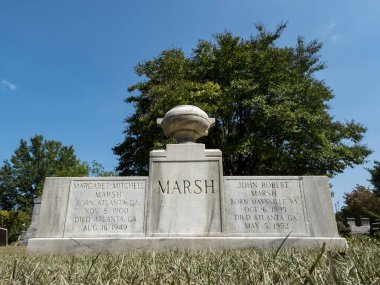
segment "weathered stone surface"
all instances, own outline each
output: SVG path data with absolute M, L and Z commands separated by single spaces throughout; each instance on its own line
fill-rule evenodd
M 277 248 L 284 242 L 283 247 L 302 248 L 312 248 L 321 247 L 324 242 L 329 250 L 333 248 L 341 250 L 345 249 L 347 245 L 344 238 L 308 237 L 301 238 L 289 237 L 284 241 L 283 237 L 164 237 L 147 237 L 145 238 L 118 238 L 96 239 L 83 238 L 41 239 L 30 239 L 28 248 L 29 252 L 39 253 L 43 252 L 48 253 L 54 252 L 63 253 L 71 253 L 118 252 L 138 251 L 151 249 L 152 250 L 187 249 L 194 250 L 217 249 L 234 249 L 257 248 Z
M 7 229 L 4 228 L 0 228 L 0 246 L 7 246 L 8 244 L 8 233 Z
M 41 197 L 39 197 L 32 200 L 34 201 L 34 205 L 32 214 L 32 218 L 31 223 L 27 230 L 28 231 L 23 232 L 19 238 L 19 241 L 18 241 L 20 245 L 27 245 L 29 239 L 36 237 L 36 234 L 39 216 L 40 215 Z
M 45 184 L 43 193 L 37 233 L 36 238 L 89 237 L 97 238 L 101 237 L 130 236 L 143 236 L 145 231 L 145 196 L 147 184 L 147 177 L 114 177 L 90 178 L 47 178 Z
M 145 203 L 145 199 L 146 179 L 130 179 L 98 179 L 78 178 L 71 180 L 70 192 L 68 202 L 68 206 L 65 224 L 64 237 L 104 237 L 115 236 L 138 235 L 144 235 Z
M 39 223 L 37 232 L 46 234 L 29 240 L 28 251 L 33 252 L 70 252 L 123 251 L 149 249 L 209 249 L 267 247 L 279 247 L 289 233 L 291 233 L 283 245 L 287 247 L 319 247 L 325 242 L 329 248 L 345 249 L 347 245 L 346 241 L 338 236 L 326 177 L 224 177 L 225 188 L 221 182 L 221 169 L 220 151 L 212 150 L 204 150 L 204 146 L 197 144 L 169 145 L 165 151 L 155 151 L 151 153 L 151 178 L 149 182 L 150 193 L 136 197 L 136 193 L 143 189 L 141 181 L 148 182 L 146 177 L 125 178 L 121 177 L 99 178 L 49 178 L 46 182 L 42 201 L 40 220 L 50 221 L 44 214 L 51 214 L 50 219 L 60 222 L 63 229 L 56 227 L 49 231 L 44 224 Z M 115 182 L 135 181 L 133 186 L 123 187 L 126 192 L 121 194 L 121 200 L 138 202 L 127 206 L 126 218 L 131 213 L 147 213 L 147 226 L 137 218 L 135 228 L 128 226 L 119 233 L 117 226 L 109 231 L 101 230 L 103 224 L 109 226 L 109 222 L 104 220 L 118 215 L 101 215 L 99 222 L 93 222 L 98 213 L 92 208 L 108 213 L 113 210 L 112 200 L 121 189 L 117 188 L 111 191 L 111 183 Z M 245 219 L 254 220 L 253 215 L 261 215 L 263 218 L 256 218 L 259 226 L 246 228 Z M 206 184 L 190 184 L 196 180 L 215 180 Z M 92 233 L 83 229 L 86 225 L 97 225 Z M 197 170 L 189 169 L 194 162 Z M 284 218 L 270 218 L 281 214 Z M 57 188 L 61 192 L 52 194 Z M 49 197 L 55 197 L 54 201 L 49 201 Z M 85 217 L 80 219 L 76 222 L 76 217 Z M 108 202 L 102 202 L 101 196 Z M 284 219 L 288 225 L 283 225 Z M 56 236 L 60 231 L 62 236 Z M 62 197 L 67 197 L 65 202 Z M 47 225 L 54 226 L 51 222 Z
M 64 225 L 66 217 L 68 196 L 70 188 L 71 178 L 67 177 L 46 177 L 42 197 L 41 206 L 38 227 L 37 226 L 36 238 L 43 237 L 48 237 L 52 238 L 59 237 L 63 237 Z
M 360 236 L 365 235 L 370 233 L 371 228 L 369 218 L 361 218 L 361 226 L 356 226 L 356 223 L 355 218 L 347 218 L 347 222 L 350 228 L 351 234 L 354 236 Z
M 339 238 L 335 221 L 327 177 L 321 176 L 248 176 L 235 177 L 225 177 L 225 183 L 226 231 L 232 235 L 257 236 L 285 236 L 290 233 L 290 237 L 322 237 Z
M 148 235 L 153 236 L 170 236 L 174 235 L 179 236 L 211 236 L 220 235 L 222 231 L 221 195 L 223 187 L 222 180 L 222 167 L 221 152 L 214 150 L 210 151 L 206 150 L 203 144 L 181 144 L 177 145 L 167 145 L 166 151 L 152 151 L 150 159 L 149 195 L 148 230 Z
M 325 243 L 331 248 L 345 249 L 347 245 L 345 239 L 339 237 L 336 228 L 327 178 L 314 176 L 262 177 L 225 177 L 222 184 L 221 167 L 221 152 L 216 150 L 205 150 L 202 144 L 186 144 L 182 145 L 168 145 L 166 150 L 151 152 L 149 190 L 145 196 L 145 188 L 148 184 L 148 177 L 72 178 L 48 178 L 46 182 L 41 207 L 37 238 L 29 240 L 28 251 L 33 252 L 72 252 L 121 251 L 148 249 L 208 249 L 267 247 L 279 247 L 289 233 L 291 233 L 283 245 L 287 247 L 317 247 Z M 123 219 L 113 220 L 120 215 L 112 213 L 122 203 L 123 207 L 120 214 Z M 129 222 L 128 216 L 135 216 L 137 221 Z M 50 221 L 60 222 L 60 228 Z M 120 227 L 126 221 L 126 228 Z M 247 226 L 246 221 L 255 224 Z M 43 225 L 40 221 L 49 221 Z
M 308 220 L 304 194 L 303 181 L 303 177 L 225 177 L 225 185 L 226 231 L 231 234 L 243 235 L 268 236 L 283 236 L 289 233 L 293 236 L 310 236 Z
M 215 118 L 209 118 L 207 114 L 202 110 L 195 106 L 189 105 L 181 105 L 175 107 L 170 110 L 165 114 L 164 118 L 157 119 L 157 124 L 162 127 L 166 136 L 171 137 L 175 139 L 180 143 L 195 142 L 199 138 L 208 135 L 208 131 L 215 123 Z

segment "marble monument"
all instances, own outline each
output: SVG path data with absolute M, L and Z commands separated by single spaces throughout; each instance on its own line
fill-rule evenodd
M 165 150 L 152 150 L 150 154 L 149 169 L 149 177 L 64 178 L 54 177 L 46 178 L 37 228 L 36 237 L 29 240 L 28 248 L 29 252 L 80 252 L 119 251 L 154 249 L 210 249 L 266 247 L 277 247 L 281 245 L 291 247 L 316 247 L 326 243 L 327 247 L 347 248 L 346 239 L 339 237 L 334 216 L 327 177 L 321 176 L 223 176 L 222 161 L 222 151 L 213 149 L 206 149 L 204 144 L 196 143 L 197 139 L 208 134 L 208 130 L 214 125 L 215 119 L 211 118 L 202 110 L 194 106 L 182 105 L 169 110 L 164 117 L 156 121 L 167 136 L 176 139 L 177 144 L 168 144 Z

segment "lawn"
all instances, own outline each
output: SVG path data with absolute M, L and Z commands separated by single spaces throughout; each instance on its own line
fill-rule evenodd
M 12 246 L 0 248 L 0 284 L 380 284 L 380 241 L 371 239 L 354 239 L 349 241 L 349 249 L 344 253 L 326 250 L 322 247 L 314 250 L 290 249 L 264 249 L 205 251 L 147 251 L 123 254 L 77 255 L 27 255 L 25 248 Z

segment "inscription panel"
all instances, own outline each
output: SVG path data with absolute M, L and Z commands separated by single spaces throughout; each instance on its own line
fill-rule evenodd
M 147 184 L 147 179 L 143 178 L 131 177 L 132 178 L 84 179 L 73 179 L 71 182 L 64 233 L 64 237 L 73 237 L 126 236 L 140 236 L 144 235 L 145 219 L 145 195 Z
M 154 161 L 152 165 L 152 171 L 150 179 L 150 212 L 148 224 L 148 229 L 149 233 L 156 236 L 185 235 L 206 236 L 220 234 L 221 230 L 220 189 L 221 178 L 220 171 L 220 160 L 211 160 L 209 161 L 192 161 L 186 162 L 164 161 Z
M 303 187 L 302 178 L 260 177 L 225 177 L 225 196 L 226 218 L 226 231 L 232 235 L 285 236 L 290 233 L 293 236 L 310 236 Z

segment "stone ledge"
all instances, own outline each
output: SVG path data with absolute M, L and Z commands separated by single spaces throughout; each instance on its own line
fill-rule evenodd
M 139 250 L 159 250 L 182 249 L 198 250 L 213 249 L 238 249 L 279 247 L 285 238 L 281 237 L 168 237 L 164 238 L 158 237 L 147 237 L 145 238 L 51 238 L 35 238 L 29 240 L 28 252 L 33 253 L 84 253 L 107 252 L 125 252 Z M 288 237 L 283 246 L 286 247 L 296 248 L 300 247 L 305 248 L 312 248 L 321 247 L 325 242 L 328 249 L 346 250 L 348 244 L 344 238 L 334 237 L 330 238 L 324 237 Z

